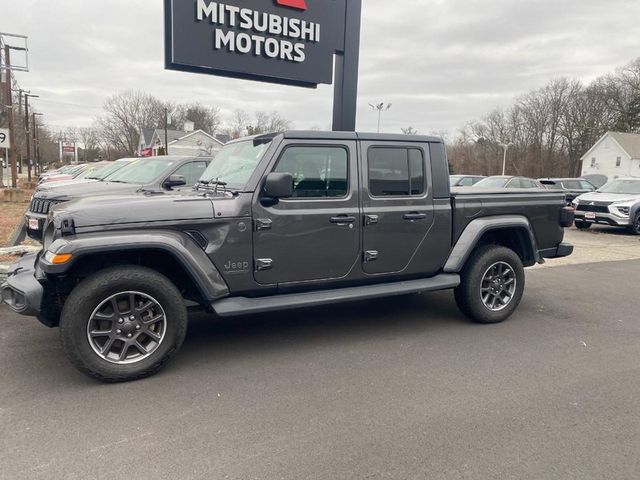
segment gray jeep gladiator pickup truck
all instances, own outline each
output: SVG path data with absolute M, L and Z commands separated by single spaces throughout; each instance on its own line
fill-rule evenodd
M 524 291 L 524 268 L 546 259 L 570 255 L 574 247 L 563 242 L 564 228 L 573 222 L 573 209 L 566 205 L 563 193 L 543 190 L 486 190 L 470 188 L 451 193 L 444 142 L 436 137 L 332 132 L 288 132 L 244 138 L 227 144 L 213 160 L 192 192 L 164 192 L 82 198 L 55 206 L 46 219 L 41 253 L 24 256 L 11 270 L 2 290 L 3 301 L 17 312 L 39 318 L 47 327 L 59 326 L 63 348 L 70 361 L 82 372 L 103 381 L 123 381 L 145 377 L 159 370 L 177 352 L 186 335 L 188 308 L 203 308 L 220 317 L 232 316 L 453 288 L 461 312 L 479 323 L 502 322 L 516 310 Z

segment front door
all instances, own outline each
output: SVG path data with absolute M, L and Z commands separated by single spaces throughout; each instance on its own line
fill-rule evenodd
M 352 141 L 339 142 L 319 141 L 313 145 L 300 145 L 293 140 L 283 143 L 276 155 L 276 161 L 269 167 L 268 172 L 291 173 L 294 179 L 294 194 L 292 198 L 279 200 L 274 206 L 263 200 L 259 192 L 253 201 L 254 234 L 254 277 L 259 284 L 280 284 L 304 282 L 337 280 L 347 276 L 354 268 L 359 268 L 361 224 L 357 190 L 358 175 L 356 142 Z
M 363 194 L 362 202 L 364 219 L 363 244 L 363 269 L 366 274 L 409 273 L 429 273 L 431 262 L 427 260 L 430 248 L 428 235 L 434 220 L 434 209 L 431 182 L 429 149 L 417 144 L 410 145 L 363 142 L 362 146 L 363 170 L 362 174 Z

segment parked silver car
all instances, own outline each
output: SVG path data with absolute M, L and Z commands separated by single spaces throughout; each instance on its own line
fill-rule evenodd
M 619 178 L 609 182 L 594 192 L 581 195 L 572 202 L 576 210 L 575 215 L 575 226 L 580 229 L 587 229 L 594 223 L 628 228 L 635 235 L 640 235 L 640 178 Z

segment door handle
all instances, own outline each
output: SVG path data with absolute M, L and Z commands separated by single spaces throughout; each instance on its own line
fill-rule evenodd
M 330 218 L 330 222 L 334 224 L 343 225 L 353 223 L 355 223 L 356 219 L 354 216 L 335 216 Z
M 426 214 L 422 213 L 417 213 L 414 212 L 406 214 L 403 217 L 404 220 L 412 221 L 425 219 L 426 218 Z

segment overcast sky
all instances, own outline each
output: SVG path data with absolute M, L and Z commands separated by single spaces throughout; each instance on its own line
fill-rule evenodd
M 409 124 L 422 133 L 441 131 L 452 132 L 495 107 L 509 105 L 516 96 L 560 76 L 572 76 L 588 81 L 640 56 L 640 0 L 364 0 L 357 130 L 375 130 L 376 118 L 367 103 L 386 101 L 394 105 L 383 117 L 383 131 L 398 132 Z M 301 129 L 313 127 L 331 128 L 332 87 L 322 86 L 315 90 L 279 86 L 163 70 L 163 9 L 161 0 L 0 0 L 0 31 L 29 35 L 31 72 L 16 75 L 21 85 L 42 97 L 34 101 L 49 123 L 59 126 L 88 126 L 100 112 L 103 100 L 112 93 L 127 89 L 140 89 L 164 99 L 217 105 L 227 114 L 238 107 L 247 110 L 277 110 Z

